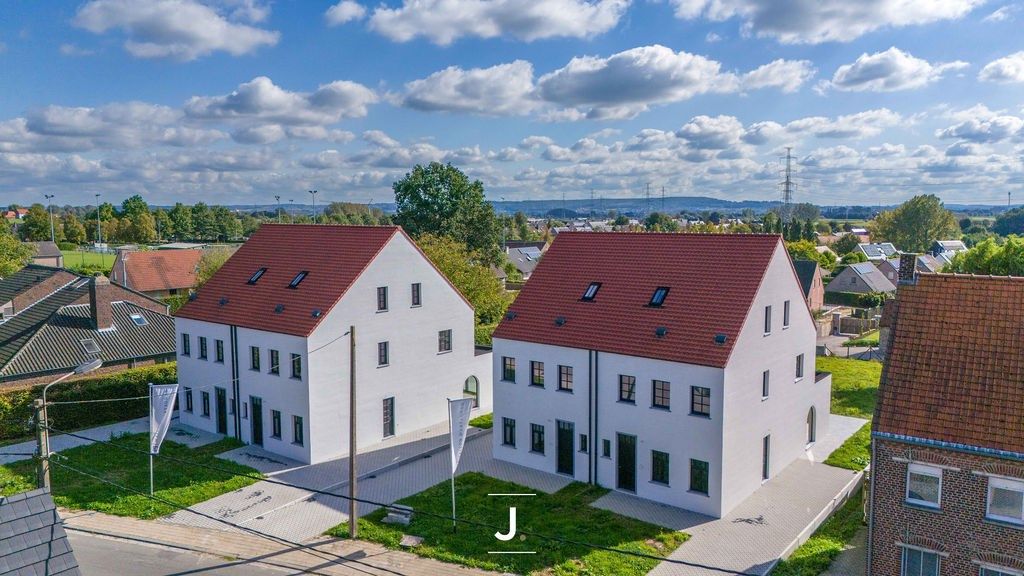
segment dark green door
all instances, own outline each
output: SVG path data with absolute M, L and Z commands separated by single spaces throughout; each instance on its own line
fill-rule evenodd
M 556 447 L 557 457 L 557 473 L 574 476 L 574 423 L 557 420 L 557 427 Z
M 251 428 L 252 436 L 251 440 L 252 444 L 263 446 L 262 403 L 262 398 L 250 396 L 251 416 Z
M 634 492 L 636 491 L 636 436 L 618 433 L 617 436 L 617 488 L 623 490 Z
M 227 434 L 227 403 L 226 390 L 223 388 L 215 387 L 216 405 L 216 429 L 218 434 Z

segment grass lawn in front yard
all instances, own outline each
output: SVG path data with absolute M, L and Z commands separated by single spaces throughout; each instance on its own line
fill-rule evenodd
M 816 370 L 832 372 L 832 400 L 831 413 L 870 419 L 874 413 L 882 366 L 881 362 L 842 358 L 833 356 L 829 357 L 818 356 L 816 360 Z
M 124 491 L 56 464 L 54 460 L 148 494 L 149 489 L 148 434 L 132 434 L 112 439 L 113 446 L 95 443 L 62 451 L 51 459 L 51 482 L 56 505 L 74 509 L 88 509 L 116 515 L 150 519 L 174 512 L 178 509 L 143 496 Z M 178 504 L 189 506 L 254 483 L 256 478 L 231 475 L 203 468 L 162 460 L 159 455 L 154 460 L 155 495 Z M 256 470 L 227 460 L 217 459 L 215 455 L 239 446 L 234 439 L 225 439 L 194 449 L 166 440 L 161 447 L 161 454 L 190 462 L 209 465 L 228 470 L 236 474 L 259 475 Z M 36 488 L 36 461 L 31 459 L 0 466 L 0 495 L 7 495 Z M 143 453 L 126 451 L 115 446 L 123 446 L 143 451 Z
M 87 267 L 104 268 L 108 270 L 113 266 L 113 262 L 115 258 L 115 254 L 106 254 L 88 251 L 64 250 L 62 253 L 64 257 L 64 265 L 69 268 Z
M 493 413 L 489 413 L 476 417 L 469 421 L 469 425 L 472 426 L 483 429 L 491 429 L 493 426 Z
M 824 523 L 817 530 L 804 544 L 797 548 L 789 558 L 779 563 L 772 572 L 772 576 L 816 576 L 827 570 L 834 560 L 863 525 L 863 493 L 859 490 L 850 496 L 849 500 Z
M 665 557 L 690 537 L 684 534 L 592 507 L 591 503 L 606 493 L 606 489 L 575 482 L 553 494 L 541 493 L 529 488 L 476 473 L 466 473 L 456 478 L 457 517 L 498 527 L 501 532 L 507 532 L 510 506 L 516 506 L 518 536 L 514 542 L 502 542 L 493 537 L 496 529 L 463 524 L 453 533 L 451 521 L 415 513 L 421 511 L 446 516 L 451 515 L 450 484 L 446 481 L 397 502 L 415 509 L 410 526 L 382 524 L 385 510 L 380 510 L 359 519 L 359 537 L 397 549 L 403 533 L 423 537 L 423 543 L 410 551 L 421 556 L 478 568 L 521 574 L 639 576 L 645 574 L 657 564 L 656 560 L 526 536 L 522 532 L 532 532 L 624 550 Z M 489 497 L 488 493 L 537 493 L 535 497 Z M 332 529 L 327 534 L 343 537 L 348 535 L 347 522 Z M 536 554 L 488 554 L 488 551 L 535 551 Z
M 844 344 L 844 346 L 853 347 L 877 347 L 879 344 L 879 330 L 873 330 L 855 338 L 848 339 Z
M 838 448 L 830 454 L 824 463 L 830 465 L 856 471 L 863 470 L 870 462 L 871 423 L 869 422 L 851 436 Z

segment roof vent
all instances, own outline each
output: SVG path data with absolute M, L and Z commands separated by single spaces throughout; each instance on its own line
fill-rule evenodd
M 319 309 L 314 309 L 311 314 L 313 318 L 318 318 L 322 316 L 322 311 Z
M 517 313 L 514 311 L 510 310 L 505 313 L 505 319 L 509 320 L 513 320 L 517 317 Z
M 557 316 L 555 320 L 555 325 L 558 326 L 562 326 L 566 323 L 567 319 L 563 316 Z
M 222 306 L 226 305 L 229 301 L 229 300 L 226 296 L 222 296 L 219 301 L 219 305 Z
M 284 312 L 285 306 L 284 304 L 277 304 L 274 310 L 275 313 L 280 314 Z
M 188 295 L 188 300 L 191 301 L 195 301 L 197 298 L 197 293 L 193 292 Z
M 716 345 L 724 345 L 727 341 L 727 336 L 724 334 L 719 333 L 714 336 L 714 341 Z
M 656 337 L 660 338 L 664 338 L 667 334 L 668 332 L 668 328 L 663 326 L 660 326 L 655 329 L 655 333 Z

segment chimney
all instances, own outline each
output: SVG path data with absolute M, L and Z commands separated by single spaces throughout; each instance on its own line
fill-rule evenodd
M 90 283 L 90 309 L 92 318 L 96 329 L 100 331 L 113 329 L 112 317 L 111 296 L 111 291 L 110 280 L 101 274 L 93 277 Z
M 918 254 L 914 253 L 902 253 L 900 259 L 898 273 L 898 280 L 899 284 L 906 284 L 913 285 L 917 283 L 917 264 Z

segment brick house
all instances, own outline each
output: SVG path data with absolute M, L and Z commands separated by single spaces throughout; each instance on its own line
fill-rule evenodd
M 825 287 L 823 279 L 823 273 L 821 267 L 817 261 L 797 259 L 793 261 L 794 267 L 801 284 L 808 307 L 812 313 L 816 312 L 824 308 L 824 299 Z
M 913 255 L 907 255 L 897 299 L 887 307 L 890 335 L 872 433 L 873 476 L 869 512 L 868 576 L 912 575 L 917 576 L 953 575 L 1018 576 L 1024 573 L 1024 335 L 1024 278 L 907 273 L 913 269 Z
M 158 250 L 148 251 L 118 250 L 112 269 L 110 279 L 114 283 L 142 293 L 153 298 L 163 298 L 180 294 L 188 294 L 196 285 L 199 266 L 203 254 L 203 250 Z

